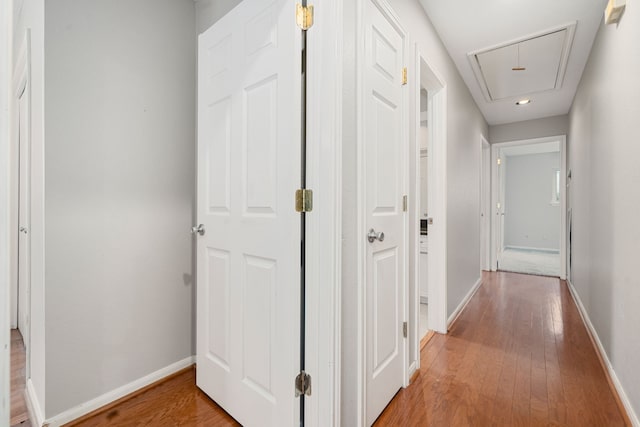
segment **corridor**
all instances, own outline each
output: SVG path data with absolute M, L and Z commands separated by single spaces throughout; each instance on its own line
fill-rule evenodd
M 455 323 L 447 336 L 436 334 L 421 352 L 421 367 L 412 384 L 398 393 L 376 422 L 376 426 L 518 426 L 522 425 L 597 426 L 623 426 L 625 422 L 582 320 L 565 282 L 554 278 L 502 272 L 485 274 L 482 285 Z

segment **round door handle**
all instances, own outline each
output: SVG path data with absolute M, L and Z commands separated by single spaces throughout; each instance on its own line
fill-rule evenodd
M 199 225 L 191 227 L 191 234 L 195 234 L 197 233 L 200 235 L 204 235 L 205 233 L 205 228 L 203 224 L 199 224 Z
M 368 232 L 367 236 L 368 242 L 372 243 L 376 240 L 383 242 L 385 237 L 384 232 L 376 232 L 372 227 Z

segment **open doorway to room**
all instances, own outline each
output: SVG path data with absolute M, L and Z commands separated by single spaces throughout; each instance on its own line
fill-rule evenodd
M 446 193 L 445 189 L 446 163 L 446 85 L 415 45 L 415 79 L 412 79 L 413 119 L 412 127 L 414 134 L 410 156 L 411 172 L 410 189 L 411 199 L 416 201 L 415 205 L 410 203 L 410 242 L 416 242 L 411 246 L 410 267 L 410 284 L 409 301 L 412 337 L 409 344 L 410 348 L 409 373 L 420 367 L 420 352 L 434 332 L 447 333 L 446 298 Z
M 566 240 L 564 137 L 557 137 L 500 144 L 493 146 L 497 181 L 494 190 L 496 231 L 495 236 L 495 268 L 499 270 L 565 278 Z
M 29 33 L 27 33 L 16 65 L 12 99 L 13 118 L 11 138 L 12 166 L 11 172 L 10 237 L 10 311 L 11 337 L 10 368 L 11 372 L 10 389 L 11 396 L 10 409 L 10 426 L 17 425 L 27 420 L 28 416 L 25 398 L 26 381 L 30 373 L 31 297 L 31 184 L 30 91 L 29 64 L 30 52 L 29 48 L 30 40 Z

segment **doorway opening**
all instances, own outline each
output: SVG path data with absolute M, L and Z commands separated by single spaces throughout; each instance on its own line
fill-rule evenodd
M 412 338 L 409 344 L 409 375 L 420 367 L 420 352 L 434 332 L 447 333 L 446 298 L 446 105 L 447 90 L 445 83 L 421 53 L 416 43 L 414 48 L 415 68 L 412 88 L 413 100 L 413 135 L 410 151 L 410 193 L 416 202 L 410 211 L 409 239 L 410 243 L 410 283 L 409 302 L 410 318 L 412 322 Z
M 30 39 L 28 31 L 20 51 L 15 70 L 16 82 L 12 89 L 11 175 L 10 228 L 10 302 L 11 350 L 10 354 L 11 376 L 10 388 L 11 396 L 10 413 L 11 425 L 18 424 L 28 419 L 25 397 L 26 381 L 30 377 L 31 295 L 31 172 L 30 104 L 29 51 Z
M 522 273 L 566 278 L 566 194 L 565 136 L 496 144 L 492 146 L 495 183 L 493 187 L 494 228 L 492 269 Z

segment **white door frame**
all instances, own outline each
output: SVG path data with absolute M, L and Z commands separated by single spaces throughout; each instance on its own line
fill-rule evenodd
M 420 159 L 420 144 L 418 138 L 418 132 L 420 124 L 419 92 L 423 78 L 428 81 L 426 89 L 428 94 L 428 196 L 429 216 L 434 222 L 429 228 L 428 289 L 429 301 L 428 322 L 430 330 L 446 334 L 448 326 L 447 313 L 447 198 L 446 190 L 447 178 L 447 88 L 446 82 L 420 51 L 416 43 L 414 49 L 414 72 L 410 78 L 413 88 L 412 93 L 415 97 L 412 106 L 417 110 L 411 116 L 416 122 L 411 125 L 416 135 L 410 142 L 411 162 L 417 173 Z M 411 251 L 419 252 L 419 205 L 414 203 L 410 212 L 410 223 L 417 228 L 410 231 Z M 419 200 L 420 175 L 416 173 L 411 178 L 411 192 L 413 200 Z M 412 267 L 416 281 L 410 284 L 413 293 L 419 296 L 419 263 L 416 258 L 416 263 Z M 419 297 L 412 301 L 415 313 L 413 321 L 418 329 L 419 321 Z M 414 340 L 420 341 L 419 332 L 415 331 Z M 416 363 L 416 368 L 419 367 L 419 345 Z
M 305 425 L 312 427 L 340 426 L 341 345 L 342 217 L 342 116 L 343 112 L 342 95 L 342 0 L 325 0 L 314 9 L 315 23 L 307 32 L 307 147 L 307 186 L 314 191 L 314 210 L 306 215 L 306 245 L 307 249 L 306 282 L 307 292 L 306 370 L 312 377 L 312 397 L 305 400 Z
M 364 425 L 367 417 L 366 374 L 366 297 L 366 210 L 365 197 L 366 191 L 365 178 L 366 172 L 365 163 L 365 146 L 364 111 L 365 99 L 363 78 L 365 66 L 362 60 L 365 56 L 364 33 L 365 29 L 363 21 L 365 2 L 370 1 L 398 28 L 405 34 L 404 50 L 406 60 L 410 59 L 409 51 L 408 34 L 403 28 L 397 15 L 386 0 L 357 0 L 357 13 L 356 38 L 359 42 L 356 48 L 356 99 L 357 132 L 356 145 L 357 171 L 357 219 L 356 223 L 357 255 L 357 350 L 357 425 Z M 408 322 L 408 272 L 408 246 L 403 267 L 404 272 L 403 299 L 403 317 Z M 409 386 L 409 370 L 408 361 L 406 356 L 409 352 L 409 339 L 404 339 L 403 387 Z M 408 214 L 405 220 L 405 234 L 408 232 Z M 409 177 L 407 173 L 404 185 L 407 194 L 407 185 Z M 404 164 L 408 165 L 409 153 L 407 153 Z M 405 114 L 410 111 L 407 107 Z M 409 241 L 405 235 L 405 242 Z
M 491 203 L 491 146 L 483 134 L 481 134 L 480 152 L 479 156 L 480 162 L 480 233 L 481 239 L 480 262 L 481 270 L 489 271 L 491 268 L 491 223 L 490 219 Z M 485 157 L 485 150 L 488 150 L 488 156 Z
M 497 208 L 497 204 L 499 200 L 499 187 L 500 183 L 498 179 L 497 164 L 498 156 L 502 148 L 558 141 L 560 144 L 560 207 L 561 217 L 560 240 L 560 279 L 565 280 L 567 276 L 567 215 L 566 186 L 567 167 L 566 162 L 566 135 L 511 141 L 509 142 L 491 144 L 492 196 L 491 208 L 492 216 L 492 225 L 491 270 L 496 272 L 497 268 L 498 237 L 499 213 Z
M 428 195 L 429 216 L 434 219 L 434 225 L 429 228 L 428 285 L 429 302 L 428 321 L 429 329 L 441 333 L 447 334 L 447 304 L 446 201 L 446 161 L 447 131 L 446 127 L 447 107 L 447 88 L 446 83 L 434 67 L 430 65 L 421 52 L 416 42 L 414 46 L 412 72 L 409 77 L 411 95 L 410 100 L 414 112 L 410 116 L 411 136 L 409 144 L 410 158 L 410 199 L 417 203 L 409 203 L 409 242 L 410 264 L 409 302 L 411 309 L 410 329 L 413 352 L 408 355 L 409 377 L 420 367 L 420 338 L 419 318 L 420 302 L 419 235 L 420 207 L 418 201 L 420 197 L 420 142 L 419 138 L 420 118 L 420 88 L 425 85 L 422 79 L 427 80 L 428 104 L 427 118 L 428 122 Z

